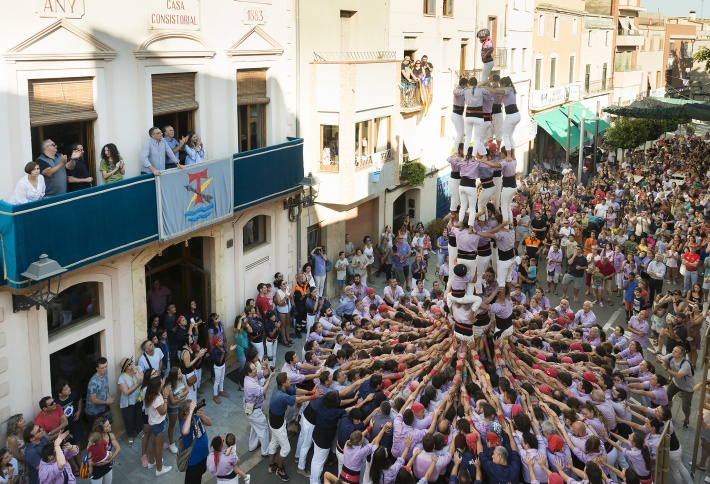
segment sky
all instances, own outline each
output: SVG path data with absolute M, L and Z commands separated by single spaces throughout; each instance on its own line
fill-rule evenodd
M 686 17 L 690 11 L 695 10 L 699 19 L 702 14 L 706 18 L 710 18 L 710 0 L 702 1 L 704 0 L 678 0 L 674 1 L 664 0 L 641 0 L 641 6 L 649 12 L 655 12 L 659 11 L 668 17 Z M 703 2 L 705 5 L 703 9 Z

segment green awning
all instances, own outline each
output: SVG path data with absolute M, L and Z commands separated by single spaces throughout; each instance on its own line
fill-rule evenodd
M 577 101 L 576 103 L 558 107 L 551 110 L 533 116 L 538 125 L 554 138 L 566 150 L 567 141 L 568 117 L 567 119 L 568 108 L 571 108 L 570 150 L 574 151 L 578 149 L 580 138 L 580 127 L 582 115 L 585 115 L 585 138 L 588 140 L 593 138 L 595 130 L 595 122 L 590 120 L 594 115 L 594 113 Z M 609 129 L 609 125 L 605 120 L 599 120 L 598 135 Z

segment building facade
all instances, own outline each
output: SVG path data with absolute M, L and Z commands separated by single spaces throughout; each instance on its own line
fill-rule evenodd
M 638 24 L 639 31 L 643 37 L 643 41 L 638 54 L 638 61 L 644 68 L 645 79 L 643 79 L 643 93 L 647 96 L 660 97 L 664 97 L 666 92 L 666 77 L 665 73 L 666 67 L 666 60 L 664 56 L 665 40 L 666 19 L 662 14 L 658 13 L 642 12 L 639 17 Z
M 135 355 L 146 334 L 149 312 L 145 295 L 157 279 L 171 290 L 179 312 L 186 312 L 194 299 L 205 318 L 211 312 L 219 313 L 229 329 L 248 298 L 255 297 L 257 282 L 268 281 L 275 272 L 296 273 L 295 229 L 283 200 L 299 192 L 303 173 L 302 140 L 287 137 L 296 135 L 297 106 L 295 92 L 296 40 L 292 2 L 278 0 L 262 3 L 236 1 L 218 5 L 194 0 L 176 2 L 140 1 L 101 4 L 79 1 L 16 2 L 9 6 L 10 22 L 0 43 L 2 86 L 0 94 L 0 140 L 9 150 L 0 162 L 0 198 L 8 201 L 27 161 L 38 157 L 43 139 L 52 139 L 65 154 L 73 142 L 81 143 L 94 187 L 14 207 L 1 201 L 0 227 L 4 276 L 0 288 L 0 422 L 19 412 L 31 421 L 40 398 L 54 393 L 54 384 L 62 378 L 82 393 L 100 355 L 109 359 L 109 388 L 116 388 L 119 359 Z M 222 179 L 234 204 L 224 219 L 203 222 L 171 238 L 163 237 L 160 229 L 167 207 L 161 206 L 156 177 L 141 174 L 140 154 L 151 126 L 173 126 L 178 138 L 195 131 L 203 140 L 208 160 L 222 160 L 234 174 L 232 180 Z M 43 252 L 69 271 L 62 277 L 59 295 L 45 307 L 20 307 L 29 284 L 22 274 Z M 115 143 L 126 163 L 125 180 L 106 184 L 100 172 L 100 152 L 107 143 Z

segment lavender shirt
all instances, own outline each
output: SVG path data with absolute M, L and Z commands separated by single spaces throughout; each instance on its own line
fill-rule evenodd
M 495 233 L 495 237 L 497 244 L 497 249 L 503 251 L 507 251 L 512 250 L 515 244 L 515 234 L 512 230 L 508 229 L 504 229 Z
M 233 471 L 233 466 L 239 463 L 239 458 L 234 452 L 227 456 L 222 452 L 218 452 L 217 462 L 215 465 L 215 454 L 211 453 L 208 455 L 206 463 L 207 469 L 215 476 L 229 476 Z
M 505 93 L 503 95 L 502 99 L 503 103 L 505 106 L 509 106 L 515 104 L 516 104 L 516 95 L 513 89 L 509 88 L 504 89 Z
M 574 322 L 579 322 L 585 330 L 589 330 L 596 322 L 596 315 L 591 310 L 586 314 L 583 308 L 576 313 L 575 317 Z
M 245 376 L 244 383 L 244 403 L 250 403 L 254 404 L 254 407 L 260 407 L 263 405 L 265 398 L 263 392 L 263 387 L 259 383 L 259 382 L 255 377 Z
M 479 178 L 479 163 L 472 160 L 466 161 L 468 162 L 459 163 L 459 167 L 461 176 L 467 178 L 471 179 L 475 179 Z
M 501 166 L 501 172 L 503 177 L 510 176 L 515 176 L 516 172 L 517 162 L 514 160 L 510 161 L 498 161 Z
M 448 161 L 451 167 L 451 171 L 452 173 L 456 173 L 460 172 L 460 169 L 461 159 L 458 155 L 454 155 L 450 157 L 449 157 L 447 161 Z
M 360 471 L 362 468 L 366 457 L 372 454 L 379 446 L 374 445 L 372 444 L 356 446 L 350 446 L 346 444 L 344 448 L 343 466 L 353 471 Z
M 649 345 L 648 333 L 650 328 L 647 320 L 640 321 L 637 316 L 632 316 L 628 323 L 628 327 L 632 328 L 642 333 L 642 336 L 639 336 L 633 333 L 630 334 L 630 338 L 632 341 L 636 341 L 640 343 L 644 351 Z

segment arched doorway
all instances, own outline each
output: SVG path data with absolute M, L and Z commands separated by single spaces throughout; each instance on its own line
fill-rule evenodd
M 395 199 L 393 206 L 393 223 L 392 227 L 394 232 L 396 233 L 402 225 L 405 217 L 407 214 L 409 216 L 412 223 L 416 222 L 420 216 L 420 212 L 419 208 L 420 204 L 420 195 L 421 191 L 418 189 L 410 189 Z

